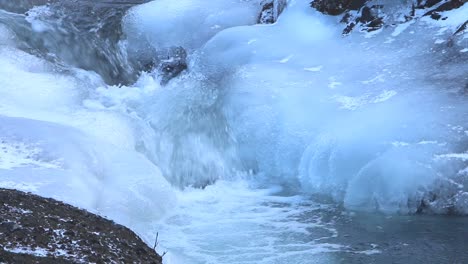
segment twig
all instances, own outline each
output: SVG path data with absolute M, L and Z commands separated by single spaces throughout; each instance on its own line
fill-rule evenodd
M 158 243 L 159 232 L 157 232 L 154 245 L 153 249 L 156 253 L 156 247 L 158 246 L 159 242 Z M 165 250 L 161 256 L 162 259 L 167 253 L 167 250 L 166 252 Z
M 153 250 L 156 251 L 156 247 L 158 246 L 158 239 L 159 233 L 157 232 L 154 245 Z

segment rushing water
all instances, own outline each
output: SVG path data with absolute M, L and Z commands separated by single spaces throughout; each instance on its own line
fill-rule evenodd
M 409 7 L 408 1 L 381 1 L 394 21 L 379 31 L 370 33 L 355 32 L 343 38 L 339 18 L 322 15 L 309 7 L 309 1 L 288 1 L 288 6 L 274 25 L 256 25 L 261 6 L 259 0 L 103 1 L 20 1 L 15 5 L 0 0 L 0 186 L 25 190 L 56 198 L 104 215 L 130 227 L 151 244 L 159 233 L 158 251 L 168 251 L 164 258 L 167 263 L 460 263 L 468 261 L 468 195 L 468 113 L 468 34 L 452 34 L 466 21 L 467 5 L 443 14 L 449 18 L 437 21 L 424 17 L 403 23 L 400 14 Z M 168 70 L 160 66 L 186 59 L 186 65 Z

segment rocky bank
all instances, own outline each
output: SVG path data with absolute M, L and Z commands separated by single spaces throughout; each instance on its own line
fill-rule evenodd
M 43 198 L 39 196 L 14 190 L 0 189 L 0 263 L 46 263 L 50 264 L 59 263 L 147 263 L 158 264 L 162 263 L 162 258 L 152 249 L 145 244 L 137 235 L 127 228 L 104 218 L 52 199 Z

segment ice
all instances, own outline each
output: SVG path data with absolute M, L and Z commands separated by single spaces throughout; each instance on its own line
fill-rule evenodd
M 36 185 L 35 193 L 48 197 L 53 197 L 95 212 L 99 212 L 113 218 L 122 223 L 128 223 L 136 219 L 154 219 L 162 216 L 164 212 L 174 201 L 169 184 L 165 180 L 158 169 L 140 154 L 105 143 L 99 143 L 80 131 L 75 129 L 51 123 L 20 118 L 0 117 L 1 126 L 0 133 L 5 136 L 5 141 L 29 142 L 40 147 L 43 151 L 37 154 L 37 159 L 48 161 L 60 160 L 61 167 L 22 167 L 11 170 L 0 169 L 1 183 L 2 187 L 10 187 L 9 181 L 20 182 L 26 186 Z M 16 185 L 17 189 L 23 189 L 21 185 Z
M 17 50 L 12 43 L 6 43 L 0 48 L 0 123 L 0 187 L 18 189 L 35 193 L 47 197 L 52 197 L 109 217 L 120 223 L 129 225 L 135 222 L 143 222 L 160 218 L 175 201 L 170 185 L 163 177 L 159 168 L 143 155 L 147 146 L 151 145 L 151 140 L 145 135 L 148 129 L 146 123 L 123 112 L 108 109 L 100 101 L 101 109 L 87 107 L 83 102 L 95 102 L 99 95 L 94 88 L 105 87 L 102 81 L 93 74 L 79 70 L 75 70 L 68 73 L 60 73 L 54 64 Z
M 123 22 L 130 53 L 138 57 L 150 57 L 152 50 L 156 51 L 175 46 L 179 46 L 191 52 L 205 44 L 213 36 L 224 29 L 237 26 L 246 25 L 252 25 L 256 23 L 260 9 L 260 0 L 225 0 L 213 2 L 209 4 L 202 0 L 184 0 L 175 2 L 170 0 L 164 0 L 160 1 L 152 1 L 148 3 L 134 7 L 125 18 Z
M 26 119 L 24 123 L 41 120 L 39 127 L 52 123 L 62 126 L 58 131 L 65 129 L 99 143 L 88 143 L 94 147 L 84 151 L 88 156 L 64 152 L 59 155 L 51 155 L 54 151 L 36 147 L 37 142 L 12 141 L 6 148 L 19 144 L 17 151 L 7 151 L 16 164 L 5 162 L 8 156 L 3 156 L 2 167 L 12 169 L 41 169 L 66 172 L 71 163 L 78 166 L 85 176 L 75 181 L 84 188 L 109 177 L 116 181 L 105 183 L 120 191 L 126 180 L 117 176 L 132 171 L 141 171 L 133 182 L 147 182 L 144 171 L 159 180 L 163 176 L 178 187 L 210 185 L 218 179 L 230 179 L 251 172 L 272 182 L 300 182 L 302 192 L 328 193 L 347 206 L 369 208 L 375 192 L 383 193 L 377 200 L 378 208 L 409 210 L 399 203 L 419 193 L 420 189 L 430 189 L 435 177 L 451 177 L 440 163 L 448 162 L 433 157 L 467 151 L 458 149 L 461 141 L 445 124 L 463 124 L 466 107 L 451 93 L 461 87 L 466 66 L 459 60 L 435 67 L 434 62 L 451 53 L 432 54 L 433 38 L 423 33 L 429 22 L 425 21 L 403 24 L 396 29 L 384 29 L 369 39 L 357 33 L 344 39 L 333 18 L 319 15 L 308 7 L 308 1 L 292 1 L 275 25 L 254 25 L 260 8 L 259 1 L 224 1 L 208 4 L 202 1 L 185 0 L 180 2 L 155 1 L 132 8 L 123 21 L 128 50 L 139 52 L 181 46 L 190 51 L 190 71 L 163 89 L 150 74 L 143 74 L 133 87 L 108 87 L 92 73 L 76 70 L 69 74 L 58 74 L 54 64 L 17 50 L 9 37 L 4 37 L 1 52 L 1 85 L 6 88 L 0 91 L 1 115 Z M 430 25 L 439 28 L 459 23 L 463 8 L 453 12 L 451 20 Z M 114 173 L 112 162 L 125 168 L 114 176 L 102 176 Z M 366 181 L 374 174 L 377 182 L 366 187 L 359 184 Z M 100 146 L 113 154 L 105 155 L 92 154 Z M 422 141 L 438 141 L 440 145 L 417 145 Z M 401 161 L 401 166 L 387 167 L 386 163 Z M 101 165 L 87 171 L 87 163 Z M 440 32 L 438 38 L 444 39 L 447 29 Z M 406 142 L 405 146 L 395 145 L 391 142 Z M 80 138 L 74 144 L 85 145 Z M 386 199 L 394 194 L 394 202 Z M 407 172 L 411 166 L 415 168 L 412 173 Z M 150 190 L 131 190 L 146 193 Z M 84 163 L 70 162 L 81 159 Z M 130 161 L 140 165 L 135 168 Z
M 328 253 L 337 251 L 361 254 L 379 254 L 379 248 L 353 251 L 345 246 L 326 242 L 324 238 L 337 237 L 337 230 L 322 220 L 324 206 L 309 199 L 321 198 L 347 210 L 408 214 L 419 213 L 468 214 L 467 114 L 466 91 L 467 54 L 460 39 L 450 41 L 467 7 L 444 13 L 450 18 L 436 22 L 425 18 L 394 27 L 385 27 L 366 36 L 358 32 L 343 37 L 339 18 L 322 15 L 310 8 L 310 0 L 292 0 L 277 22 L 271 25 L 255 25 L 261 6 L 259 1 L 224 0 L 218 1 L 185 0 L 179 1 L 157 0 L 132 8 L 122 22 L 125 35 L 121 42 L 131 55 L 143 62 L 152 60 L 155 52 L 179 45 L 188 51 L 188 70 L 163 87 L 152 73 L 142 73 L 136 83 L 123 86 L 109 86 L 96 74 L 17 50 L 15 38 L 6 25 L 0 29 L 0 187 L 15 188 L 58 199 L 106 216 L 133 229 L 151 245 L 157 232 L 161 235 L 161 249 L 170 249 L 167 257 L 171 263 L 305 263 L 313 258 L 319 263 L 331 263 Z
M 329 18 L 303 12 L 305 3 L 298 1 L 287 9 L 278 23 L 268 27 L 237 27 L 224 30 L 211 39 L 203 48 L 193 70 L 202 73 L 208 80 L 222 80 L 220 85 L 226 91 L 221 100 L 228 124 L 239 148 L 238 152 L 244 163 L 272 181 L 300 182 L 304 192 L 330 194 L 349 208 L 356 209 L 406 213 L 417 211 L 417 200 L 437 186 L 433 185 L 439 177 L 455 177 L 457 170 L 437 160 L 435 156 L 454 151 L 463 141 L 445 126 L 451 122 L 458 123 L 466 122 L 466 107 L 461 98 L 451 94 L 451 89 L 460 90 L 464 85 L 462 77 L 468 66 L 454 57 L 453 62 L 430 69 L 438 55 L 431 55 L 432 36 L 420 35 L 426 29 L 425 22 L 414 22 L 411 26 L 413 33 L 402 30 L 393 42 L 386 43 L 387 37 L 393 33 L 388 29 L 373 33 L 372 41 L 356 34 L 342 40 Z M 322 66 L 320 73 L 312 75 L 305 70 L 312 64 Z M 436 146 L 418 146 L 417 143 L 426 140 L 444 143 Z M 409 142 L 410 146 L 392 146 L 394 141 Z M 444 80 L 456 80 L 448 86 Z M 256 42 L 245 45 L 254 37 Z M 288 45 L 284 45 L 283 39 L 288 39 Z M 455 167 L 463 166 L 454 162 Z M 414 34 L 418 35 L 416 44 Z

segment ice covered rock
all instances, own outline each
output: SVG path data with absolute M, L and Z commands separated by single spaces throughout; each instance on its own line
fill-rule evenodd
M 157 76 L 160 81 L 161 85 L 165 85 L 172 79 L 177 76 L 182 72 L 187 69 L 187 54 L 186 50 L 182 47 L 171 47 L 156 51 L 153 49 L 153 55 L 149 56 L 145 58 L 140 58 L 139 61 L 143 66 L 142 67 L 144 71 L 153 73 Z
M 181 47 L 173 47 L 167 52 L 163 55 L 158 56 L 158 60 L 160 61 L 159 72 L 162 84 L 165 84 L 178 75 L 183 71 L 187 69 L 187 54 L 185 50 Z
M 262 8 L 262 9 L 258 19 L 258 23 L 261 24 L 271 24 L 275 22 L 286 7 L 287 5 L 287 1 L 285 0 L 265 0 L 261 2 Z

